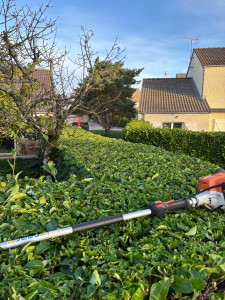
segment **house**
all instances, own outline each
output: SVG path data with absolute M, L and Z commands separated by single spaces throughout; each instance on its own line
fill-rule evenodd
M 154 127 L 165 128 L 180 128 L 200 131 L 203 130 L 208 130 L 209 118 L 211 110 L 206 100 L 200 98 L 194 82 L 192 78 L 162 78 L 158 79 L 144 79 L 143 82 L 141 94 L 141 99 L 139 109 L 138 118 L 152 123 Z
M 1 141 L 0 146 L 0 157 L 10 156 L 12 148 L 16 148 L 18 147 L 23 149 L 19 153 L 19 155 L 38 155 L 40 146 L 39 140 L 35 137 L 32 139 L 23 137 L 19 142 L 11 139 L 5 138 Z M 49 98 L 51 97 L 50 93 L 51 89 L 51 77 L 50 70 L 42 69 L 35 69 L 30 77 L 27 82 L 30 83 L 36 80 L 39 82 L 39 86 L 34 95 L 33 94 L 33 99 Z M 45 115 L 45 114 L 49 113 L 50 115 L 53 108 L 50 100 L 48 103 L 41 103 L 35 107 L 33 113 L 36 117 Z M 88 116 L 84 116 L 80 117 L 76 115 L 72 115 L 68 117 L 67 122 L 72 125 L 76 124 L 79 118 L 81 122 L 88 122 Z M 22 79 L 18 77 L 14 82 L 16 89 L 20 89 L 22 84 Z M 32 98 L 28 100 L 32 102 Z M 1 126 L 1 119 L 0 124 Z
M 133 94 L 132 97 L 132 101 L 135 102 L 135 108 L 137 108 L 138 109 L 141 97 L 141 94 L 139 88 L 137 88 Z
M 0 157 L 11 156 L 11 149 L 16 148 L 22 148 L 18 155 L 38 155 L 40 146 L 40 142 L 34 137 L 33 139 L 23 138 L 18 141 L 7 138 L 5 138 L 1 141 L 0 148 Z M 48 97 L 50 93 L 49 92 L 51 88 L 50 71 L 51 70 L 35 69 L 31 77 L 29 78 L 28 83 L 37 80 L 39 81 L 40 85 L 35 94 L 33 98 L 40 97 Z M 34 109 L 34 115 L 38 116 L 46 114 L 49 109 L 51 109 L 50 105 L 40 105 Z M 14 83 L 17 90 L 20 88 L 22 83 L 21 78 L 17 78 Z
M 206 99 L 211 109 L 211 112 L 209 122 L 209 131 L 225 131 L 225 47 L 221 48 L 202 48 L 194 49 L 190 62 L 187 73 L 187 77 L 194 79 L 198 92 L 203 99 Z
M 43 98 L 50 98 L 51 83 L 50 74 L 50 70 L 46 69 L 35 69 L 34 71 L 27 81 L 27 83 L 31 83 L 35 81 L 39 81 L 39 86 L 36 91 L 34 95 L 32 96 L 35 100 Z M 51 105 L 48 105 L 44 104 L 38 105 L 34 111 L 35 115 L 41 115 L 45 114 L 51 109 Z M 22 81 L 23 79 L 19 77 L 19 78 L 14 80 L 15 87 L 16 89 L 20 89 L 22 85 Z M 32 98 L 28 101 L 32 102 Z
M 138 116 L 139 119 L 143 119 L 152 123 L 154 127 L 185 128 L 196 131 L 225 131 L 225 48 L 199 48 L 193 50 L 193 52 L 188 69 L 187 74 L 180 73 L 176 75 L 176 78 L 144 79 L 142 87 Z

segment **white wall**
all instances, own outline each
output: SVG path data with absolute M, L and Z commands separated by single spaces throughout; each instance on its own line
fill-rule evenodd
M 193 52 L 193 53 L 190 64 L 188 69 L 187 76 L 189 78 L 193 78 L 196 86 L 201 97 L 202 95 L 203 97 L 203 87 L 204 73 L 204 69 L 199 60 L 195 52 Z

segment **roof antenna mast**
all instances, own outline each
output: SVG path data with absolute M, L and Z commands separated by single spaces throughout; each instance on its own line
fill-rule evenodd
M 194 38 L 185 36 L 184 38 L 189 39 L 191 42 L 191 52 L 190 57 L 192 54 L 192 45 L 193 41 L 198 42 L 199 42 L 199 39 L 198 38 Z

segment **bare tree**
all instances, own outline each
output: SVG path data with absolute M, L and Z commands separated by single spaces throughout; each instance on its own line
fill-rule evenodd
M 17 9 L 14 0 L 2 0 L 0 16 L 0 91 L 5 96 L 5 100 L 10 99 L 8 103 L 8 110 L 13 109 L 18 112 L 12 116 L 18 116 L 18 120 L 23 123 L 23 127 L 31 128 L 37 132 L 40 136 L 47 136 L 47 146 L 45 150 L 44 157 L 45 161 L 49 160 L 52 151 L 58 142 L 66 120 L 71 113 L 82 103 L 82 99 L 92 91 L 96 91 L 103 88 L 96 85 L 94 79 L 96 71 L 96 63 L 99 59 L 97 55 L 92 49 L 90 42 L 93 35 L 93 31 L 82 28 L 82 33 L 79 38 L 80 42 L 80 53 L 76 61 L 70 60 L 70 69 L 66 64 L 69 58 L 69 51 L 59 52 L 56 47 L 56 20 L 48 19 L 46 13 L 51 5 L 50 1 L 45 5 L 41 4 L 38 10 L 33 10 L 27 5 Z M 122 55 L 124 51 L 119 49 L 116 40 L 110 50 L 106 52 L 104 60 L 109 61 L 123 60 Z M 51 84 L 47 87 L 38 80 L 32 80 L 33 76 L 37 68 L 44 69 L 48 68 Z M 40 117 L 35 112 L 42 107 L 45 107 L 46 113 Z M 104 68 L 103 73 L 108 72 Z M 88 71 L 89 76 L 86 75 Z

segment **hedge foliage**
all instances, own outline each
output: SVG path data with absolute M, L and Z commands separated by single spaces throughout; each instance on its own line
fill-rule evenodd
M 15 173 L 19 173 L 21 170 L 22 172 L 20 176 L 21 177 L 28 176 L 36 178 L 38 178 L 42 175 L 42 171 L 41 167 L 25 168 L 26 165 L 33 162 L 34 160 L 33 158 L 27 159 L 22 159 L 18 158 L 16 161 L 16 164 Z M 0 176 L 5 176 L 5 175 L 10 173 L 12 170 L 8 162 L 8 159 L 0 159 Z M 13 160 L 11 159 L 9 159 L 10 163 L 13 164 Z
M 217 164 L 221 166 L 225 166 L 225 132 L 196 132 L 188 130 L 178 129 L 172 129 L 164 128 L 166 129 L 155 128 L 148 122 L 141 120 L 133 120 L 125 127 L 125 140 L 127 141 L 152 145 L 163 148 L 163 149 L 174 152 L 181 151 L 186 154 L 192 156 L 197 157 L 210 162 Z
M 209 299 L 223 299 L 221 288 L 225 275 L 224 263 L 225 247 L 223 225 L 225 220 L 224 213 L 219 210 L 211 213 L 205 207 L 186 211 L 169 212 L 165 218 L 161 219 L 146 217 L 85 232 L 28 245 L 14 249 L 0 251 L 0 299 L 103 299 L 107 300 L 118 299 L 134 300 L 145 299 L 196 299 L 201 296 L 214 297 Z M 1 242 L 7 240 L 29 235 L 109 216 L 131 212 L 148 208 L 150 201 L 176 199 L 195 192 L 198 178 L 213 172 L 218 166 L 181 154 L 172 154 L 162 149 L 147 145 L 130 143 L 120 140 L 105 138 L 80 129 L 75 131 L 71 129 L 63 138 L 55 157 L 61 182 L 53 182 L 49 180 L 24 178 L 17 182 L 9 175 L 5 178 L 0 178 L 0 213 L 2 222 L 0 226 Z M 214 292 L 217 283 L 217 293 Z

